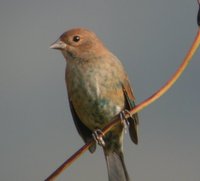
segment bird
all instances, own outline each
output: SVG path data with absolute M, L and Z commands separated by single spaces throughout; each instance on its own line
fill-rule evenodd
M 68 95 L 68 99 L 71 112 L 77 131 L 85 143 L 92 139 L 94 133 L 99 133 L 116 115 L 123 115 L 124 111 L 129 111 L 135 107 L 135 100 L 128 76 L 120 60 L 110 51 L 106 47 L 96 34 L 86 28 L 74 28 L 67 31 L 60 36 L 49 48 L 60 50 L 64 57 L 66 62 L 65 77 L 66 87 Z M 124 124 L 119 124 L 112 128 L 102 139 L 102 146 L 107 164 L 108 176 L 109 181 L 131 181 L 125 165 L 123 151 L 123 140 L 125 127 Z M 125 122 L 128 124 L 130 137 L 134 144 L 138 144 L 138 129 L 139 121 L 138 114 L 136 113 L 129 117 Z M 96 143 L 89 147 L 89 152 L 93 153 L 96 149 Z

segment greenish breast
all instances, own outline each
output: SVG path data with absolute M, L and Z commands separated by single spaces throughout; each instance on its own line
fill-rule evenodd
M 123 94 L 121 90 L 121 86 L 120 79 L 114 69 L 109 70 L 100 64 L 99 65 L 91 66 L 83 64 L 76 66 L 71 65 L 67 69 L 66 77 L 68 93 L 70 98 L 77 113 L 82 122 L 91 129 L 100 128 L 104 127 L 111 119 L 123 109 L 124 105 L 124 99 Z

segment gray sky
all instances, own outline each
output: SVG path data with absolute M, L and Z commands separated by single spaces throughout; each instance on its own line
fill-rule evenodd
M 196 0 L 170 0 L 166 1 L 154 0 L 133 1 L 129 0 L 122 1 L 118 0 L 53 0 L 37 0 L 33 1 L 21 0 L 1 0 L 0 5 L 0 143 L 0 176 L 2 181 L 39 181 L 43 180 L 82 145 L 83 143 L 76 130 L 68 106 L 64 79 L 65 63 L 61 53 L 49 49 L 49 45 L 57 39 L 65 30 L 80 26 L 88 28 L 96 32 L 109 49 L 121 59 L 127 71 L 135 91 L 138 103 L 148 97 L 165 83 L 180 64 L 197 32 L 196 17 L 198 7 Z M 127 168 L 133 181 L 153 181 L 157 180 L 168 181 L 199 181 L 200 177 L 200 134 L 199 130 L 200 126 L 199 114 L 200 110 L 199 98 L 200 86 L 199 82 L 200 62 L 200 51 L 198 51 L 187 69 L 178 81 L 167 94 L 144 110 L 140 112 L 140 142 L 138 146 L 133 145 L 129 138 L 128 133 L 125 137 L 124 149 Z M 58 181 L 97 180 L 95 181 L 107 180 L 107 173 L 105 161 L 101 148 L 98 148 L 95 154 L 86 153 L 57 179 Z

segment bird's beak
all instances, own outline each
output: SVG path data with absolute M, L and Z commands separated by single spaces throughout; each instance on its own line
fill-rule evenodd
M 66 47 L 67 46 L 66 43 L 65 43 L 59 39 L 57 41 L 53 43 L 50 47 L 52 49 L 64 50 Z

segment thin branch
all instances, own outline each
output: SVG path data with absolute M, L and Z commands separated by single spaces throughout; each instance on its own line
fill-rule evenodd
M 68 159 L 58 168 L 47 178 L 46 177 L 45 181 L 53 181 L 57 176 L 61 174 L 61 172 L 65 170 L 68 167 L 76 160 L 85 152 L 86 152 L 91 145 L 96 141 L 92 140 L 90 141 L 86 144 L 83 146 Z
M 130 112 L 130 114 L 125 114 L 126 118 L 127 118 L 143 109 L 156 100 L 161 97 L 164 93 L 168 91 L 180 76 L 183 72 L 191 60 L 192 57 L 196 51 L 199 46 L 200 42 L 200 27 L 199 29 L 195 38 L 190 49 L 187 54 L 179 68 L 177 70 L 171 78 L 171 79 L 168 80 L 164 86 L 163 86 L 156 92 L 151 96 L 139 104 L 133 109 Z M 49 176 L 45 181 L 53 181 L 59 175 L 76 160 L 85 152 L 86 152 L 91 145 L 95 142 L 92 138 L 88 143 L 83 146 L 67 160 Z M 121 119 L 118 117 L 120 116 L 116 116 L 113 121 L 112 121 L 102 130 L 103 134 L 106 134 L 111 128 L 120 123 Z M 200 0 L 197 0 L 199 7 L 197 18 L 197 24 L 200 26 Z
M 162 87 L 156 92 L 151 96 L 136 106 L 135 107 L 135 108 L 130 111 L 131 116 L 132 115 L 140 111 L 159 98 L 172 87 L 172 86 L 180 76 L 183 72 L 187 66 L 190 61 L 192 57 L 196 51 L 200 43 L 200 29 L 199 29 L 196 36 L 194 41 L 191 47 L 182 63 L 175 73 L 166 83 L 163 87 Z M 83 146 L 74 154 L 67 160 L 54 172 L 44 181 L 52 181 L 63 171 L 68 167 L 85 152 L 86 152 L 91 145 L 96 141 L 92 140 Z M 103 134 L 106 134 L 111 128 L 120 123 L 121 120 L 120 120 L 119 116 L 116 116 L 113 120 L 112 122 L 111 122 L 102 130 Z M 126 114 L 127 119 L 130 115 L 128 114 Z
M 139 104 L 133 109 L 130 112 L 130 114 L 125 114 L 126 118 L 127 118 L 143 109 L 156 100 L 161 97 L 164 93 L 168 91 L 180 76 L 183 72 L 191 60 L 192 57 L 196 51 L 199 46 L 200 42 L 200 27 L 199 29 L 195 38 L 190 49 L 187 54 L 179 68 L 177 70 L 171 78 L 171 79 L 168 80 L 164 86 L 163 86 L 156 92 L 151 96 Z M 76 160 L 85 152 L 86 152 L 91 145 L 95 142 L 92 138 L 88 143 L 83 146 L 67 160 L 49 176 L 45 181 L 51 181 L 55 180 L 57 176 L 58 176 L 68 167 Z M 111 128 L 120 123 L 121 120 L 118 115 L 102 130 L 103 134 L 106 134 Z M 197 18 L 197 24 L 200 26 L 200 0 L 197 0 L 199 7 Z

